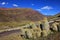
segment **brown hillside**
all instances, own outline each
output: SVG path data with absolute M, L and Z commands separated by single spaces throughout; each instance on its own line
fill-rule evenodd
M 0 8 L 0 22 L 4 22 L 15 21 L 19 22 L 22 21 L 28 21 L 26 20 L 31 21 L 37 21 L 42 20 L 45 16 L 41 14 L 37 11 L 27 8 Z
M 60 20 L 60 13 L 55 14 L 57 15 L 49 16 L 47 17 L 49 21 L 54 20 Z

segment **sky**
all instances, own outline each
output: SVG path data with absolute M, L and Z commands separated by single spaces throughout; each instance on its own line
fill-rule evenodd
M 0 0 L 0 9 L 1 7 L 4 8 L 16 8 L 14 7 L 19 8 L 32 8 L 34 10 L 38 11 L 43 14 L 46 15 L 54 15 L 60 12 L 60 0 Z

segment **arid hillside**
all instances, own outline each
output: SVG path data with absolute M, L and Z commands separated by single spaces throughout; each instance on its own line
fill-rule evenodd
M 18 27 L 23 26 L 31 22 L 39 21 L 43 19 L 44 19 L 45 16 L 43 15 L 39 12 L 35 10 L 33 10 L 29 8 L 0 8 L 0 29 L 6 29 L 14 27 Z
M 0 8 L 0 22 L 4 22 L 15 21 L 19 22 L 22 21 L 38 21 L 42 20 L 45 16 L 40 13 L 37 11 L 27 8 Z
M 53 20 L 60 20 L 60 13 L 56 13 L 58 14 L 52 16 L 48 16 L 48 20 L 50 21 L 51 20 L 55 21 Z
M 28 8 L 0 8 L 0 40 L 60 40 L 59 38 L 60 36 L 59 37 L 60 33 L 59 30 L 60 32 L 60 21 L 56 21 L 59 20 L 60 20 L 60 15 L 59 14 L 52 16 L 48 16 L 48 20 L 47 21 L 47 17 L 43 15 L 39 12 Z M 52 21 L 54 22 L 49 22 Z

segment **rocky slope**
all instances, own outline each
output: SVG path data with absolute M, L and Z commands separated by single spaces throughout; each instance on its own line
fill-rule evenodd
M 58 14 L 51 16 L 47 16 L 47 17 L 49 21 L 51 20 L 55 21 L 53 20 L 59 20 L 60 18 L 60 13 L 56 13 Z
M 22 26 L 27 24 L 31 22 L 32 20 L 32 22 L 39 21 L 43 19 L 44 19 L 45 16 L 40 13 L 37 11 L 33 10 L 29 8 L 0 8 L 0 29 L 6 29 L 14 27 Z
M 43 15 L 37 11 L 27 8 L 0 8 L 0 22 L 4 22 L 15 21 L 19 22 L 22 21 L 39 21 L 43 19 L 44 17 L 44 15 Z

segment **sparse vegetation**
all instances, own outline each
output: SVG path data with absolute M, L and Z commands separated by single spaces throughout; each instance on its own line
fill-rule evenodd
M 8 31 L 8 33 L 5 33 L 6 34 L 6 36 L 0 37 L 0 40 L 56 40 L 56 38 L 59 38 L 60 36 L 59 35 L 60 35 L 60 32 L 56 32 L 54 31 L 54 33 L 53 34 L 50 34 L 48 35 L 48 31 L 49 33 L 51 32 L 49 29 L 50 27 L 49 27 L 48 21 L 50 21 L 52 19 L 52 20 L 55 20 L 58 17 L 59 19 L 60 15 L 55 15 L 55 16 L 48 17 L 48 20 L 47 20 L 47 17 L 41 14 L 37 11 L 31 9 L 27 9 L 27 8 L 15 8 L 15 9 L 10 9 L 9 7 L 8 9 L 2 8 L 0 9 L 0 30 L 3 30 L 3 29 L 10 29 L 10 28 L 21 27 L 21 26 L 25 26 L 26 25 L 29 24 L 29 27 L 25 27 L 20 30 L 20 29 L 18 30 L 19 32 L 16 33 L 13 32 L 14 30 L 11 31 Z M 11 34 L 9 34 L 9 32 L 11 32 Z M 47 30 L 47 27 L 48 27 L 48 30 Z M 4 31 L 4 32 L 7 32 L 7 31 Z M 7 34 L 9 34 L 8 36 Z M 45 36 L 43 36 L 44 34 Z M 42 24 L 44 24 L 42 25 Z M 56 25 L 55 26 L 56 27 Z M 46 27 L 44 28 L 44 27 Z M 22 31 L 20 32 L 20 31 Z M 24 36 L 22 37 L 22 36 Z M 41 25 L 40 24 L 41 24 Z M 58 27 L 59 27 L 59 26 Z M 51 29 L 52 30 L 52 29 Z M 16 31 L 16 30 L 15 31 Z M 50 31 L 50 32 L 49 31 Z M 1 34 L 1 33 L 0 33 Z M 3 35 L 3 34 L 2 34 Z M 47 35 L 48 35 L 48 36 Z M 27 38 L 26 38 L 27 37 Z M 58 40 L 59 40 L 59 39 Z

